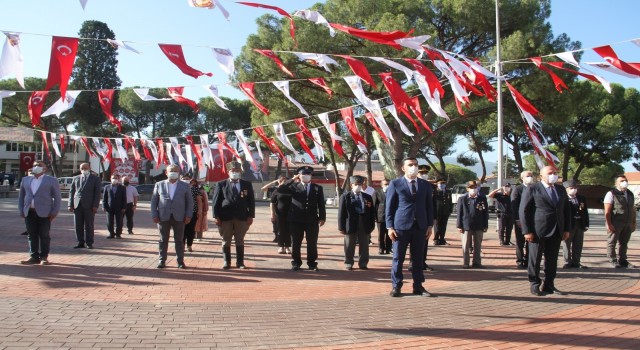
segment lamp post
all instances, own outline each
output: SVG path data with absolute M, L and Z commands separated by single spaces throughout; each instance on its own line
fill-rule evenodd
M 502 99 L 501 61 L 500 52 L 500 32 L 499 9 L 499 0 L 495 0 L 496 26 L 496 51 L 495 72 L 497 79 L 497 116 L 498 138 L 498 165 L 497 163 L 498 171 L 497 184 L 498 188 L 502 188 L 503 174 L 503 122 Z

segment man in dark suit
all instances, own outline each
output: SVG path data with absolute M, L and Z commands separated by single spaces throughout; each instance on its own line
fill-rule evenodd
M 169 165 L 166 169 L 167 180 L 157 182 L 154 187 L 150 205 L 153 222 L 157 224 L 160 236 L 159 245 L 159 262 L 156 268 L 164 268 L 167 259 L 168 245 L 170 236 L 170 232 L 173 228 L 175 250 L 177 257 L 177 267 L 180 269 L 187 269 L 184 260 L 184 231 L 185 225 L 189 224 L 193 216 L 194 203 L 192 194 L 188 184 L 179 180 L 180 174 L 180 167 L 176 165 Z
M 375 227 L 375 214 L 372 196 L 362 191 L 363 177 L 359 176 L 350 176 L 351 191 L 343 193 L 340 198 L 338 213 L 338 228 L 340 233 L 344 235 L 345 270 L 353 270 L 356 242 L 358 242 L 359 248 L 359 256 L 358 267 L 366 271 L 369 259 L 369 243 L 371 233 Z
M 120 184 L 120 176 L 114 173 L 111 177 L 111 183 L 104 188 L 103 201 L 103 209 L 107 212 L 108 218 L 108 222 L 107 226 L 109 233 L 108 239 L 116 238 L 120 239 L 123 231 L 123 217 L 126 210 L 126 188 Z
M 523 191 L 527 188 L 535 183 L 535 180 L 531 171 L 523 171 L 521 174 L 521 178 L 522 184 L 518 185 L 511 193 L 511 204 L 514 223 L 516 243 L 516 261 L 518 269 L 526 269 L 528 265 L 527 247 L 527 243 L 524 237 L 521 221 L 519 216 L 519 212 Z
M 571 213 L 571 229 L 569 238 L 562 242 L 564 264 L 563 268 L 588 268 L 580 263 L 585 231 L 589 229 L 589 216 L 586 198 L 578 193 L 578 184 L 576 180 L 568 180 L 563 183 L 569 198 Z
M 101 182 L 99 177 L 91 173 L 90 163 L 81 163 L 80 168 L 81 174 L 74 177 L 71 183 L 68 202 L 68 210 L 74 214 L 74 222 L 77 244 L 74 248 L 87 248 L 92 249 L 94 241 L 94 219 L 99 207 L 100 201 Z
M 486 197 L 479 192 L 477 181 L 472 180 L 467 183 L 467 193 L 459 198 L 457 204 L 457 227 L 462 236 L 463 268 L 469 268 L 470 252 L 473 243 L 473 252 L 472 267 L 478 268 L 482 268 L 481 258 L 481 254 L 483 235 L 487 230 L 489 217 L 488 212 L 488 205 Z
M 60 188 L 57 179 L 46 174 L 47 170 L 47 166 L 42 160 L 34 161 L 32 171 L 33 176 L 27 176 L 21 182 L 18 203 L 19 214 L 25 220 L 28 236 L 30 259 L 21 262 L 21 264 L 30 265 L 36 264 L 47 265 L 49 264 L 48 258 L 50 250 L 50 241 L 51 243 L 50 230 L 51 224 L 58 214 L 61 206 L 61 197 Z
M 301 251 L 302 241 L 306 233 L 307 253 L 307 264 L 310 270 L 318 272 L 317 261 L 318 254 L 317 247 L 319 227 L 324 225 L 326 218 L 325 202 L 322 187 L 316 184 L 311 183 L 313 169 L 309 166 L 301 166 L 296 171 L 298 174 L 278 187 L 278 191 L 292 195 L 292 201 L 287 216 L 288 223 L 292 238 L 292 270 L 297 272 L 302 264 Z
M 381 255 L 390 253 L 392 248 L 392 242 L 388 235 L 388 231 L 386 225 L 385 211 L 386 205 L 386 194 L 389 184 L 389 180 L 385 178 L 381 182 L 381 188 L 376 190 L 373 197 L 374 204 L 376 215 L 376 219 L 378 230 L 378 241 L 379 249 L 378 253 Z
M 405 175 L 391 181 L 386 196 L 386 223 L 389 235 L 393 242 L 393 262 L 391 271 L 392 289 L 390 293 L 391 297 L 400 297 L 403 284 L 402 266 L 405 258 L 407 248 L 410 244 L 411 255 L 415 257 L 422 257 L 426 242 L 432 234 L 433 218 L 434 213 L 432 187 L 426 180 L 418 178 L 418 161 L 414 158 L 405 158 L 403 162 L 402 169 Z M 412 259 L 413 294 L 425 296 L 434 296 L 421 285 L 425 280 L 422 260 L 418 259 Z
M 220 181 L 216 184 L 214 194 L 212 200 L 212 213 L 216 224 L 219 228 L 219 232 L 222 238 L 222 244 L 224 261 L 223 268 L 228 270 L 231 266 L 231 244 L 232 238 L 235 242 L 236 248 L 236 267 L 245 269 L 244 260 L 244 238 L 255 217 L 255 198 L 252 186 L 250 182 L 245 180 L 241 180 L 242 172 L 242 165 L 238 162 L 233 161 L 226 164 L 226 168 L 229 174 L 229 179 Z
M 557 260 L 561 241 L 568 238 L 571 227 L 570 206 L 567 194 L 563 186 L 556 184 L 558 177 L 556 169 L 551 166 L 545 166 L 540 173 L 541 182 L 529 186 L 523 193 L 519 215 L 525 238 L 528 243 L 528 276 L 532 295 L 540 296 L 546 294 L 565 294 L 556 288 L 554 282 L 557 270 Z M 539 276 L 543 255 L 545 259 L 544 284 Z
M 511 234 L 513 227 L 513 215 L 511 201 L 511 183 L 506 183 L 500 188 L 493 190 L 488 194 L 488 198 L 494 199 L 498 218 L 498 230 L 500 245 L 503 246 L 507 246 L 512 245 L 511 241 Z
M 434 240 L 433 238 L 434 245 L 446 245 L 447 243 L 445 238 L 447 223 L 453 209 L 451 190 L 446 188 L 446 179 L 441 178 L 436 181 L 437 189 L 435 193 L 435 207 Z

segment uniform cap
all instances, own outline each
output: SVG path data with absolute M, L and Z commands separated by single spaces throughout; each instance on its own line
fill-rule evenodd
M 298 168 L 297 167 L 296 171 L 298 174 L 302 174 L 309 175 L 313 173 L 313 168 L 310 166 L 303 166 Z
M 242 170 L 242 166 L 241 163 L 235 161 L 231 161 L 226 164 L 226 167 L 227 171 L 234 170 L 232 169 L 237 169 Z
M 418 172 L 421 173 L 429 172 L 431 169 L 432 168 L 428 165 L 419 165 L 418 168 Z
M 351 176 L 349 179 L 351 184 L 363 184 L 364 180 L 365 179 L 361 176 L 357 176 L 357 175 L 355 176 Z

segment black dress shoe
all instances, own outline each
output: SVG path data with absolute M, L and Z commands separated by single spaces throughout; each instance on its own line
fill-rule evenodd
M 121 239 L 122 238 L 121 235 L 116 235 L 115 238 L 117 239 Z
M 20 234 L 21 235 L 28 235 L 28 233 L 29 232 L 25 231 Z
M 186 269 L 186 265 L 183 263 L 177 265 L 178 269 Z
M 561 291 L 554 287 L 552 288 L 547 288 L 543 287 L 542 290 L 543 293 L 546 294 L 566 295 L 568 294 L 566 293 Z
M 134 234 L 133 231 L 128 231 L 129 236 L 130 235 L 133 235 Z
M 113 239 L 116 237 L 111 235 L 109 236 L 105 237 L 108 239 Z
M 85 246 L 89 249 L 93 249 L 93 245 L 92 244 L 88 244 Z
M 312 271 L 318 272 L 319 270 L 320 269 L 316 266 L 312 266 L 314 267 L 309 267 L 309 270 Z
M 544 295 L 540 290 L 539 286 L 532 286 L 531 289 L 531 294 L 537 296 L 542 296 Z
M 415 295 L 419 295 L 425 297 L 431 297 L 435 296 L 433 295 L 427 291 L 424 287 L 421 286 L 421 287 L 413 289 L 413 294 Z
M 157 268 L 160 269 L 165 267 L 166 266 L 164 262 L 160 262 L 159 264 L 158 262 Z
M 300 267 L 298 266 L 292 266 L 292 271 L 299 271 L 300 269 Z
M 366 266 L 361 266 L 363 267 L 359 267 L 359 269 L 364 270 L 368 270 L 368 267 Z
M 378 253 L 379 255 L 383 255 L 385 253 L 383 249 L 379 249 Z
M 527 268 L 526 264 L 525 264 L 521 262 L 517 264 L 517 268 L 520 269 L 525 269 Z
M 21 261 L 21 264 L 28 265 L 32 265 L 39 264 L 41 263 L 40 259 L 30 258 L 30 259 L 23 261 Z
M 482 269 L 485 267 L 481 264 L 472 264 L 471 267 L 473 268 L 477 268 Z
M 573 268 L 575 266 L 571 265 L 573 264 L 565 263 L 562 268 L 565 269 Z
M 434 271 L 434 269 L 428 265 L 426 263 L 423 267 L 423 270 L 426 271 Z
M 85 244 L 79 244 L 73 247 L 74 249 L 85 248 Z
M 401 289 L 399 288 L 392 288 L 391 292 L 388 294 L 392 297 L 400 297 L 401 295 Z

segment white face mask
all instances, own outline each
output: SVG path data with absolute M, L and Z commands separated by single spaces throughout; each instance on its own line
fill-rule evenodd
M 575 196 L 577 193 L 577 189 L 573 188 L 574 189 L 568 189 L 568 192 L 567 190 L 568 195 L 573 196 Z
M 428 174 L 421 174 L 420 177 L 421 178 L 425 180 L 428 180 Z
M 117 179 L 111 179 L 111 183 L 112 185 L 116 185 L 119 184 L 120 181 Z
M 623 181 L 621 182 L 620 183 L 620 188 L 624 189 L 628 188 L 628 183 L 627 181 Z
M 468 192 L 470 196 L 475 196 L 477 193 L 477 189 L 473 188 L 471 189 L 469 189 Z
M 556 183 L 558 179 L 558 175 L 556 174 L 549 174 L 547 178 L 548 184 L 554 184 Z
M 241 176 L 241 173 L 235 172 L 230 172 L 229 174 L 229 178 L 232 180 L 239 180 Z
M 39 175 L 39 174 L 43 173 L 44 169 L 43 167 L 39 166 L 34 166 L 32 169 L 32 173 L 35 175 Z
M 416 166 L 408 167 L 410 166 L 406 167 L 406 169 L 405 174 L 409 177 L 413 177 L 417 175 L 418 173 L 418 169 L 417 164 Z
M 179 173 L 177 172 L 169 172 L 167 175 L 169 180 L 177 180 L 179 177 Z
M 302 175 L 301 178 L 302 182 L 303 182 L 307 183 L 311 181 L 311 177 L 313 176 L 310 175 Z
M 533 177 L 534 176 L 528 176 L 524 178 L 523 183 L 526 185 L 532 184 L 534 180 Z
M 357 185 L 353 187 L 353 191 L 357 193 L 358 193 L 362 191 L 362 187 L 361 185 Z
M 381 191 L 386 192 L 388 188 L 388 186 L 384 186 L 383 184 L 382 189 L 383 190 Z
M 89 176 L 90 174 L 90 170 L 83 170 L 81 171 L 84 176 Z

